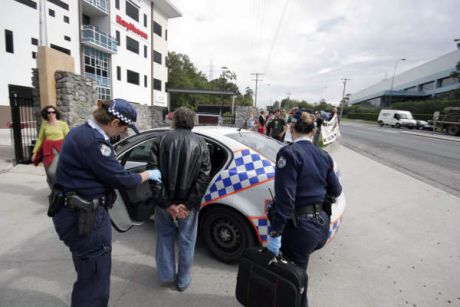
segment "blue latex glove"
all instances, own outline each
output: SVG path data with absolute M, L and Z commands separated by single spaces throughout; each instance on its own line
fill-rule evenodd
M 279 255 L 279 253 L 281 246 L 281 236 L 274 238 L 270 236 L 268 236 L 268 238 L 266 248 L 271 252 L 277 256 Z
M 155 169 L 151 170 L 147 170 L 149 178 L 149 180 L 151 180 L 155 181 L 159 183 L 161 183 L 161 173 L 158 169 Z

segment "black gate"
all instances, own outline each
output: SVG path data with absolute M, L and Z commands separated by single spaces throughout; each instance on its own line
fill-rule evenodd
M 12 122 L 11 127 L 14 140 L 14 150 L 16 163 L 31 163 L 32 152 L 33 146 L 37 138 L 37 129 L 34 111 L 32 91 L 32 88 L 20 86 L 9 85 L 9 89 L 10 105 Z

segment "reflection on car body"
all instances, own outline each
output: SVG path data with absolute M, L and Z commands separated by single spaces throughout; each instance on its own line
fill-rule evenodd
M 243 252 L 247 247 L 259 244 L 263 245 L 267 239 L 269 223 L 266 216 L 267 209 L 272 200 L 270 195 L 269 188 L 273 191 L 273 181 L 275 174 L 274 164 L 277 152 L 284 144 L 266 136 L 253 132 L 234 128 L 210 126 L 197 126 L 193 131 L 201 136 L 206 140 L 210 153 L 212 167 L 211 172 L 212 179 L 202 200 L 199 224 L 199 234 L 211 253 L 218 259 L 225 262 L 229 262 L 239 259 Z M 152 141 L 166 129 L 153 129 L 123 140 L 115 145 L 118 159 L 129 170 L 139 172 L 144 170 L 150 160 L 150 149 Z M 138 225 L 143 222 L 133 219 L 133 208 L 126 209 L 131 205 L 119 194 L 118 200 L 111 211 L 112 222 L 118 231 L 126 231 L 134 225 Z M 330 229 L 330 240 L 334 236 L 340 225 L 342 215 L 345 208 L 345 198 L 343 193 L 333 206 L 333 212 Z M 340 173 L 335 166 L 336 172 L 340 179 Z

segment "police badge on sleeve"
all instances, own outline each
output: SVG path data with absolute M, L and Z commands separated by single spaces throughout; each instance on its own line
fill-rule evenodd
M 108 157 L 111 155 L 111 149 L 108 145 L 104 144 L 101 144 L 100 151 L 103 156 Z
M 286 165 L 286 158 L 285 158 L 282 156 L 280 156 L 279 160 L 278 158 L 277 166 L 279 169 L 284 168 Z

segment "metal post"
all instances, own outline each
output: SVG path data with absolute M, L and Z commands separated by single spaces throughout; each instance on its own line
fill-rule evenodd
M 394 83 L 395 74 L 397 66 L 399 62 L 400 61 L 404 61 L 407 59 L 403 58 L 401 59 L 399 59 L 395 62 L 393 74 L 391 84 L 389 96 L 389 105 L 391 105 L 392 101 L 392 94 Z
M 338 119 L 340 121 L 341 121 L 343 113 L 344 103 L 345 97 L 346 85 L 347 81 L 351 80 L 352 79 L 344 78 L 340 80 L 343 80 L 343 90 L 342 99 L 340 105 L 340 115 Z

